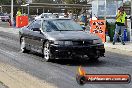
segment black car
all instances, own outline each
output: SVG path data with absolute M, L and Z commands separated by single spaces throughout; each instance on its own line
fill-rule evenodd
M 104 56 L 105 50 L 104 45 L 101 40 L 100 38 L 95 35 L 90 33 L 83 30 L 81 26 L 72 20 L 71 19 L 61 18 L 62 19 L 56 18 L 52 19 L 48 18 L 40 18 L 42 19 L 37 19 L 30 23 L 28 26 L 21 28 L 20 33 L 19 31 L 20 39 L 21 51 L 24 52 L 29 52 L 30 50 L 35 51 L 39 53 L 42 53 L 44 57 L 44 61 L 48 61 L 52 59 L 65 58 L 69 58 L 79 56 L 87 56 L 92 60 L 96 60 L 100 57 Z

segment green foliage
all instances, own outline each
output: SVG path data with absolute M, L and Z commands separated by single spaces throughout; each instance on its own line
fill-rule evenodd
M 53 0 L 33 0 L 33 2 L 38 3 L 53 3 Z
M 0 3 L 1 5 L 6 4 L 10 4 L 11 2 L 11 0 L 0 0 Z
M 26 2 L 26 0 L 15 0 L 17 4 L 25 4 Z
M 87 4 L 87 0 L 64 0 L 65 3 L 70 4 Z M 79 14 L 81 10 L 82 9 L 71 9 L 69 10 L 76 14 Z
M 74 4 L 78 2 L 79 1 L 81 0 L 65 0 L 66 3 L 70 4 Z
M 87 4 L 87 0 L 63 0 L 68 4 Z
M 127 1 L 123 3 L 125 4 L 123 5 L 130 6 L 131 5 L 131 1 Z
M 0 0 L 0 4 L 3 5 L 10 5 L 11 4 L 11 0 Z M 13 3 L 16 4 L 25 4 L 26 2 L 26 0 L 13 0 Z

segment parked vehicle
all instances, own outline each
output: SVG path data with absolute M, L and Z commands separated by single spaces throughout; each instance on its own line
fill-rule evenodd
M 64 13 L 59 13 L 59 18 L 64 18 Z
M 50 13 L 43 13 L 40 15 L 35 17 L 35 19 L 46 18 L 56 18 L 56 16 L 54 14 Z
M 82 56 L 86 55 L 88 56 L 90 60 L 98 60 L 98 58 L 104 56 L 105 50 L 104 45 L 99 37 L 84 31 L 81 26 L 72 20 L 71 19 L 63 18 L 56 18 L 52 19 L 48 18 L 49 19 L 43 18 L 35 20 L 27 26 L 22 28 L 19 33 L 20 37 L 20 41 L 21 49 L 22 52 L 29 52 L 30 50 L 38 52 L 44 55 L 44 61 L 48 61 L 52 59 L 61 58 L 69 58 L 77 56 Z
M 1 12 L 0 12 L 0 19 L 1 21 L 1 17 L 5 14 Z
M 0 20 L 2 20 L 4 22 L 10 21 L 8 20 L 10 19 L 8 14 L 6 13 L 2 13 L 1 11 L 0 16 Z

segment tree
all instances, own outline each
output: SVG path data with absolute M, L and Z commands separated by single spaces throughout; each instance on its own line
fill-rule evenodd
M 126 1 L 125 0 L 124 5 L 129 6 L 131 5 L 131 1 Z
M 64 0 L 65 3 L 70 4 L 87 4 L 87 0 Z
M 73 4 L 78 3 L 76 2 L 80 0 L 64 0 L 65 2 L 65 3 L 69 4 Z
M 87 0 L 65 0 L 63 1 L 67 4 L 87 4 Z M 81 9 L 70 9 L 70 11 L 74 12 L 72 13 L 79 14 L 81 10 Z
M 11 0 L 0 0 L 1 5 L 6 4 L 10 4 L 11 2 Z
M 53 3 L 55 1 L 53 0 L 33 0 L 34 3 Z
M 0 0 L 1 5 L 10 5 L 11 4 L 11 0 Z M 14 4 L 22 4 L 26 3 L 26 0 L 14 0 Z

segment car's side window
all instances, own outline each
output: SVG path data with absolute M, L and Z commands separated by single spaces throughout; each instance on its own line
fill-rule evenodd
M 36 20 L 34 23 L 34 28 L 41 28 L 41 21 L 40 20 Z
M 46 31 L 46 25 L 45 20 L 42 24 L 43 30 Z
M 45 32 L 50 32 L 51 31 L 51 27 L 47 21 L 43 22 L 43 28 Z

